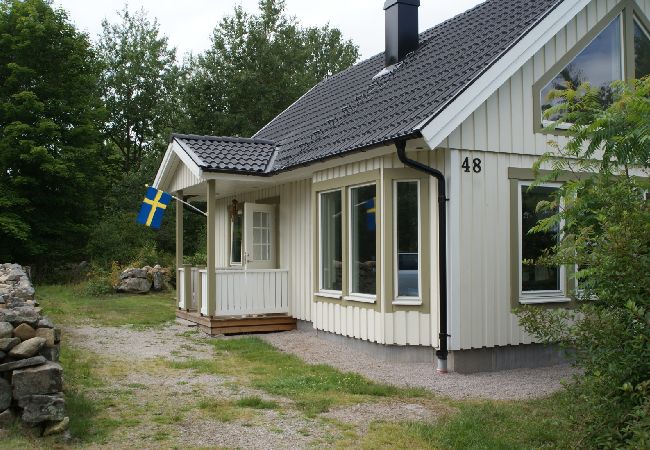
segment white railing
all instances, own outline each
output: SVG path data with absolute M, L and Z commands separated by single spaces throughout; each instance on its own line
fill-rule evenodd
M 280 269 L 258 270 L 244 270 L 216 269 L 216 298 L 212 299 L 213 312 L 217 316 L 241 316 L 289 312 L 288 285 L 288 270 Z M 201 296 L 201 314 L 208 315 L 207 270 L 192 268 L 192 275 L 191 279 L 192 287 L 191 292 L 192 298 L 189 308 L 185 300 L 184 277 L 184 269 L 180 268 L 177 284 L 179 291 L 179 308 L 186 309 L 196 309 L 196 299 Z

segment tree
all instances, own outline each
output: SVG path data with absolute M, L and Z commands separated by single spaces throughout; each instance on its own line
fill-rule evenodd
M 613 104 L 602 110 L 599 90 L 586 85 L 556 93 L 563 100 L 550 115 L 562 111 L 561 122 L 571 124 L 568 144 L 553 154 L 546 155 L 536 166 L 549 161 L 553 166 L 552 173 L 538 178 L 539 182 L 555 179 L 560 172 L 576 173 L 593 172 L 592 177 L 576 176 L 562 186 L 554 200 L 537 206 L 554 211 L 562 198 L 560 212 L 540 221 L 533 231 L 547 231 L 563 228 L 559 242 L 539 263 L 574 268 L 578 289 L 573 294 L 578 304 L 575 310 L 524 308 L 519 313 L 521 323 L 543 342 L 557 342 L 574 350 L 576 364 L 583 370 L 569 390 L 572 400 L 571 416 L 577 429 L 583 433 L 579 448 L 648 448 L 650 444 L 650 269 L 650 203 L 645 197 L 649 185 L 647 177 L 650 166 L 650 77 L 630 84 L 621 82 L 612 86 Z M 645 178 L 634 177 L 634 172 L 645 173 Z
M 97 89 L 98 67 L 87 36 L 78 32 L 69 21 L 64 11 L 52 8 L 46 0 L 8 0 L 0 3 L 0 260 L 17 260 L 24 263 L 42 263 L 81 257 L 91 225 L 96 222 L 99 198 L 104 182 L 102 166 L 104 155 L 98 128 L 103 118 Z
M 123 172 L 138 171 L 146 154 L 160 154 L 171 129 L 177 107 L 177 87 L 181 74 L 175 64 L 175 49 L 168 46 L 167 37 L 161 36 L 158 21 L 148 19 L 143 9 L 133 14 L 125 7 L 119 14 L 121 21 L 115 24 L 108 23 L 105 19 L 102 24 L 103 29 L 97 48 L 103 67 L 100 84 L 108 115 L 105 131 L 110 141 L 118 149 L 121 159 Z
M 212 47 L 204 54 L 189 60 L 189 76 L 184 89 L 184 109 L 187 120 L 182 128 L 187 132 L 204 134 L 251 136 L 319 81 L 352 65 L 358 59 L 358 48 L 350 41 L 344 40 L 340 31 L 327 26 L 320 28 L 301 28 L 295 18 L 286 16 L 284 0 L 261 0 L 259 4 L 260 14 L 250 15 L 244 12 L 241 6 L 235 7 L 234 14 L 223 19 L 213 32 Z

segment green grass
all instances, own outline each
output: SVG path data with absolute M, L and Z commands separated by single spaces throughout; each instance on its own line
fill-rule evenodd
M 144 295 L 112 295 L 96 297 L 85 295 L 82 289 L 76 286 L 50 285 L 50 286 L 37 286 L 37 298 L 47 315 L 56 323 L 66 325 L 90 321 L 98 325 L 111 326 L 131 325 L 135 327 L 149 327 L 158 326 L 173 320 L 175 316 L 175 304 L 173 292 L 169 292 Z
M 203 373 L 243 377 L 249 385 L 271 394 L 285 397 L 294 401 L 297 407 L 310 416 L 329 410 L 331 406 L 370 401 L 382 397 L 405 398 L 428 398 L 432 395 L 423 389 L 401 388 L 373 382 L 355 373 L 347 373 L 326 365 L 309 365 L 297 357 L 279 351 L 269 344 L 258 338 L 245 337 L 236 339 L 223 339 L 213 340 L 216 356 L 211 360 L 191 360 L 169 362 L 170 366 L 179 369 L 193 369 Z
M 265 400 L 260 397 L 256 396 L 252 396 L 250 397 L 245 397 L 238 400 L 235 404 L 240 407 L 256 409 L 277 409 L 279 406 L 278 402 L 274 401 Z

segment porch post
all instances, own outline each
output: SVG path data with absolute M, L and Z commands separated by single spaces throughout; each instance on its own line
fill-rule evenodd
M 176 212 L 175 210 L 176 218 L 176 267 L 177 287 L 176 292 L 177 302 L 177 306 L 180 305 L 181 292 L 179 288 L 180 284 L 180 280 L 178 278 L 179 270 L 183 264 L 183 204 L 178 200 L 176 200 Z M 178 190 L 176 194 L 178 198 L 182 198 L 183 194 L 182 190 Z
M 216 263 L 215 259 L 216 219 L 215 215 L 216 197 L 215 180 L 208 180 L 207 185 L 207 240 L 206 238 L 207 247 L 207 316 L 214 316 L 217 310 L 216 285 Z

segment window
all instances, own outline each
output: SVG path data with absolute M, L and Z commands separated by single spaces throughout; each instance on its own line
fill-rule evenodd
M 610 84 L 614 81 L 623 79 L 622 15 L 619 15 L 599 34 L 566 66 L 540 91 L 541 98 L 542 120 L 547 121 L 556 121 L 559 116 L 545 117 L 544 112 L 559 103 L 558 99 L 551 100 L 547 97 L 552 90 L 564 90 L 570 87 L 575 88 L 585 82 L 589 82 L 592 87 L 599 88 L 601 92 L 601 100 L 604 106 L 612 102 Z
M 242 246 L 243 224 L 243 218 L 242 211 L 238 211 L 234 218 L 231 221 L 231 265 L 241 265 L 242 261 Z
M 650 75 L 650 34 L 635 17 L 634 24 L 634 39 L 635 61 L 635 72 L 636 78 L 641 78 Z
M 339 190 L 320 194 L 320 243 L 321 247 L 320 268 L 320 291 L 342 292 L 342 192 Z
M 556 244 L 559 237 L 559 229 L 546 232 L 529 233 L 531 229 L 542 219 L 554 213 L 547 211 L 538 211 L 537 206 L 541 201 L 550 200 L 553 193 L 557 190 L 557 186 L 549 185 L 537 186 L 531 189 L 529 183 L 519 183 L 519 190 L 519 282 L 521 303 L 529 303 L 555 301 L 566 301 L 565 294 L 564 267 L 549 267 L 531 263 L 540 257 L 546 249 L 550 249 Z
M 358 294 L 372 296 L 376 295 L 377 265 L 376 250 L 376 184 L 350 188 L 350 283 L 350 291 L 354 296 Z
M 395 277 L 397 298 L 420 298 L 420 262 L 419 187 L 419 181 L 395 181 L 394 186 L 394 200 L 395 256 L 396 272 Z
M 253 258 L 257 261 L 271 261 L 271 233 L 270 214 L 263 211 L 253 211 L 253 225 L 252 229 L 253 233 Z

